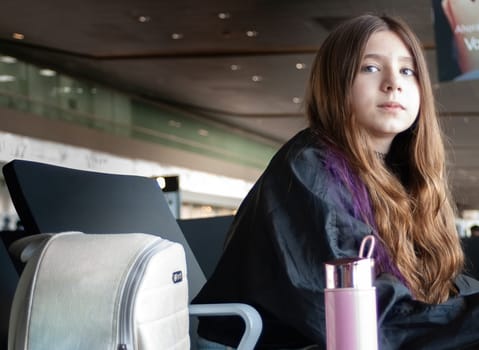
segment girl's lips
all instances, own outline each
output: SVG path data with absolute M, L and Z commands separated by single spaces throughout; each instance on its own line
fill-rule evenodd
M 400 103 L 394 102 L 387 102 L 379 105 L 380 108 L 393 109 L 400 109 L 404 110 L 405 109 Z

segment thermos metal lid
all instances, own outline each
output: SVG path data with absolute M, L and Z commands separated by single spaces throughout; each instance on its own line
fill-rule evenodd
M 374 259 L 370 258 L 358 258 L 350 258 L 340 259 L 328 262 L 325 263 L 326 281 L 326 289 L 343 288 L 368 288 L 372 287 L 374 279 Z
M 374 272 L 374 259 L 371 258 L 375 244 L 375 239 L 373 235 L 368 235 L 362 240 L 358 257 L 339 259 L 328 262 L 325 263 L 326 283 L 326 289 L 345 288 L 368 288 L 372 287 L 375 275 Z M 369 244 L 369 249 L 365 252 L 368 242 Z

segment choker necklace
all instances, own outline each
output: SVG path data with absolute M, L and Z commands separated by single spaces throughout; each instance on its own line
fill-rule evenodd
M 377 156 L 377 158 L 381 160 L 385 160 L 386 156 L 386 155 L 387 154 L 383 153 L 377 151 L 374 151 L 376 156 Z

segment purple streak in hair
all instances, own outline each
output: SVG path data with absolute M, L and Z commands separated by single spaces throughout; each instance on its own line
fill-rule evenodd
M 377 273 L 386 272 L 391 274 L 400 280 L 403 284 L 407 286 L 406 281 L 396 265 L 393 262 L 382 242 L 378 233 L 369 194 L 365 185 L 360 179 L 357 174 L 352 171 L 348 162 L 339 150 L 330 147 L 325 157 L 326 168 L 330 173 L 335 181 L 338 181 L 346 187 L 350 192 L 352 201 L 352 213 L 355 218 L 368 224 L 372 227 L 373 233 L 378 239 L 374 253 L 375 260 L 377 269 Z

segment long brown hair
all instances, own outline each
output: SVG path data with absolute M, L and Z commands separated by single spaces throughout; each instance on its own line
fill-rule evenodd
M 313 65 L 306 97 L 306 104 L 310 125 L 323 141 L 338 149 L 368 190 L 375 223 L 369 223 L 377 229 L 377 233 L 392 261 L 396 266 L 416 299 L 430 303 L 440 303 L 456 292 L 453 280 L 463 268 L 464 258 L 459 238 L 454 224 L 455 214 L 448 189 L 445 171 L 445 153 L 442 133 L 438 122 L 428 70 L 419 40 L 403 21 L 385 16 L 363 15 L 342 24 L 329 35 L 319 50 Z M 373 33 L 386 30 L 391 31 L 398 35 L 409 49 L 414 60 L 420 94 L 420 108 L 418 116 L 412 127 L 395 137 L 385 163 L 379 159 L 368 145 L 368 141 L 351 112 L 351 88 L 360 67 L 366 44 Z

